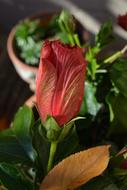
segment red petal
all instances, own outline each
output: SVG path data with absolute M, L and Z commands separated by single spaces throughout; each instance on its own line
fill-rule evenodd
M 73 48 L 69 49 L 69 48 L 58 45 L 59 46 L 55 45 L 54 48 L 59 65 L 58 64 L 59 74 L 59 79 L 58 79 L 56 88 L 55 93 L 53 97 L 52 108 L 52 113 L 55 118 L 56 118 L 57 122 L 61 125 L 66 123 L 76 115 L 80 108 L 83 97 L 84 92 L 84 88 L 85 72 L 86 64 L 84 61 L 81 49 L 79 48 Z
M 57 77 L 55 68 L 51 62 L 50 62 L 46 59 L 41 59 L 40 63 L 39 68 L 38 74 L 36 82 L 36 92 L 37 106 L 41 117 L 43 121 L 43 123 L 46 119 L 47 115 L 52 115 L 51 103 L 55 88 L 56 84 Z

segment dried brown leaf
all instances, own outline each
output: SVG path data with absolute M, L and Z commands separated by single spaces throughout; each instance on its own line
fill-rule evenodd
M 0 185 L 0 190 L 7 190 L 5 187 L 1 186 Z
M 101 174 L 107 167 L 109 160 L 109 145 L 104 145 L 106 146 L 100 146 L 88 149 L 89 150 L 82 151 L 78 153 L 72 155 L 68 157 L 61 162 L 52 169 L 49 173 L 44 179 L 40 187 L 40 190 L 69 190 L 74 189 L 84 184 L 94 177 L 95 177 Z

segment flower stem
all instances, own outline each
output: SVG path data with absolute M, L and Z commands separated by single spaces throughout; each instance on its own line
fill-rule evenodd
M 73 38 L 72 34 L 69 33 L 68 36 L 69 41 L 72 46 L 76 45 L 75 44 L 75 42 Z
M 48 163 L 47 168 L 47 172 L 49 172 L 51 170 L 54 158 L 56 151 L 58 143 L 57 141 L 53 141 L 52 143 L 51 141 L 50 151 Z
M 112 63 L 118 58 L 124 55 L 124 54 L 127 50 L 127 44 L 122 50 L 117 52 L 105 60 L 104 63 Z
M 74 34 L 74 38 L 77 46 L 78 45 L 80 48 L 81 46 L 78 34 Z

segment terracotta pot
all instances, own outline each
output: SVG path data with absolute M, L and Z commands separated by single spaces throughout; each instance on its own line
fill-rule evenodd
M 14 44 L 14 37 L 16 29 L 16 27 L 14 27 L 11 31 L 8 38 L 7 45 L 7 50 L 10 58 L 17 72 L 22 79 L 31 85 L 32 85 L 35 79 L 36 74 L 38 69 L 36 68 L 38 67 L 31 66 L 24 63 L 17 55 L 15 51 Z
M 14 42 L 14 38 L 16 30 L 17 25 L 13 27 L 8 37 L 7 44 L 7 48 L 8 54 L 17 72 L 23 80 L 30 84 L 30 89 L 34 91 L 35 91 L 35 77 L 38 70 L 38 68 L 34 66 L 29 65 L 22 61 L 17 54 Z M 28 17 L 25 19 L 32 19 L 30 20 L 39 19 L 40 21 L 40 25 L 44 27 L 48 24 L 51 19 L 56 13 L 51 13 L 43 14 L 45 13 L 41 13 L 34 16 Z M 82 39 L 84 40 L 84 35 L 85 37 L 86 32 L 82 26 L 81 25 L 81 24 L 76 21 L 77 29 Z
M 13 27 L 8 37 L 7 44 L 7 48 L 8 54 L 17 72 L 23 80 L 30 84 L 30 88 L 34 91 L 35 89 L 35 78 L 38 68 L 34 66 L 29 65 L 22 61 L 18 55 L 17 54 L 14 42 L 14 38 L 16 30 L 17 25 Z M 40 21 L 40 25 L 42 26 L 46 26 L 49 22 L 53 16 L 55 14 L 53 13 L 47 13 L 49 14 L 39 13 L 41 14 L 37 14 L 37 15 L 25 18 L 26 19 L 32 19 L 30 20 L 39 19 Z

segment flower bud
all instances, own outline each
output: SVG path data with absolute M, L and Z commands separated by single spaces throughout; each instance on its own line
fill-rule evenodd
M 46 41 L 42 49 L 41 53 L 39 69 L 36 82 L 36 95 L 37 107 L 41 118 L 44 124 L 48 116 L 52 116 L 60 127 L 65 124 L 69 121 L 76 116 L 80 109 L 84 94 L 84 85 L 86 66 L 86 62 L 84 59 L 82 49 L 76 46 L 72 47 L 71 46 L 62 44 L 60 41 Z

